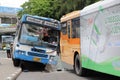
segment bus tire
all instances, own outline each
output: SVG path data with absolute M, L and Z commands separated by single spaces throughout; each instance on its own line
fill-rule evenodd
M 13 64 L 16 68 L 17 67 L 20 65 L 20 60 L 18 59 L 13 59 Z
M 79 76 L 85 76 L 86 71 L 85 70 L 84 68 L 83 70 L 81 63 L 79 55 L 78 54 L 75 56 L 74 63 L 74 69 L 75 73 Z

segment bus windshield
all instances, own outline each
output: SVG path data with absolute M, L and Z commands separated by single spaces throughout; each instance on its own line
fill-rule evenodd
M 2 42 L 5 43 L 12 43 L 13 41 L 13 37 L 11 36 L 2 36 Z
M 32 24 L 23 23 L 20 36 L 19 37 L 19 41 L 20 43 L 29 45 L 34 46 L 50 47 L 52 48 L 57 47 L 59 38 L 58 39 L 59 34 L 58 30 L 57 30 L 43 26 Z

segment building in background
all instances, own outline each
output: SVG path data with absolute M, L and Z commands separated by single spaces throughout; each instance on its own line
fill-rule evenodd
M 21 8 L 17 8 L 7 7 L 0 6 L 0 34 L 5 34 L 11 32 L 9 33 L 14 32 L 15 32 L 15 26 L 17 22 L 17 12 L 21 10 Z
M 16 31 L 16 24 L 18 19 L 17 14 L 18 11 L 23 10 L 20 8 L 16 8 L 8 7 L 0 6 L 0 42 L 1 44 L 2 36 L 3 35 L 10 35 L 11 36 L 12 34 L 13 36 Z

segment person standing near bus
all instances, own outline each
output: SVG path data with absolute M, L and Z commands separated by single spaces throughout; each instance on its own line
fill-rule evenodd
M 10 44 L 8 44 L 10 43 L 6 44 L 6 49 L 8 59 L 9 58 L 11 58 L 10 48 Z

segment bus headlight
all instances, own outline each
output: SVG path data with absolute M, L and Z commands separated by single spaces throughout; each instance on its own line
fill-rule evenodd
M 27 52 L 19 50 L 18 51 L 17 53 L 20 54 L 25 54 Z
M 53 61 L 54 61 L 54 58 L 55 56 L 50 55 L 50 60 Z
M 53 50 L 47 50 L 46 53 L 50 55 L 56 56 L 57 55 L 57 51 Z

